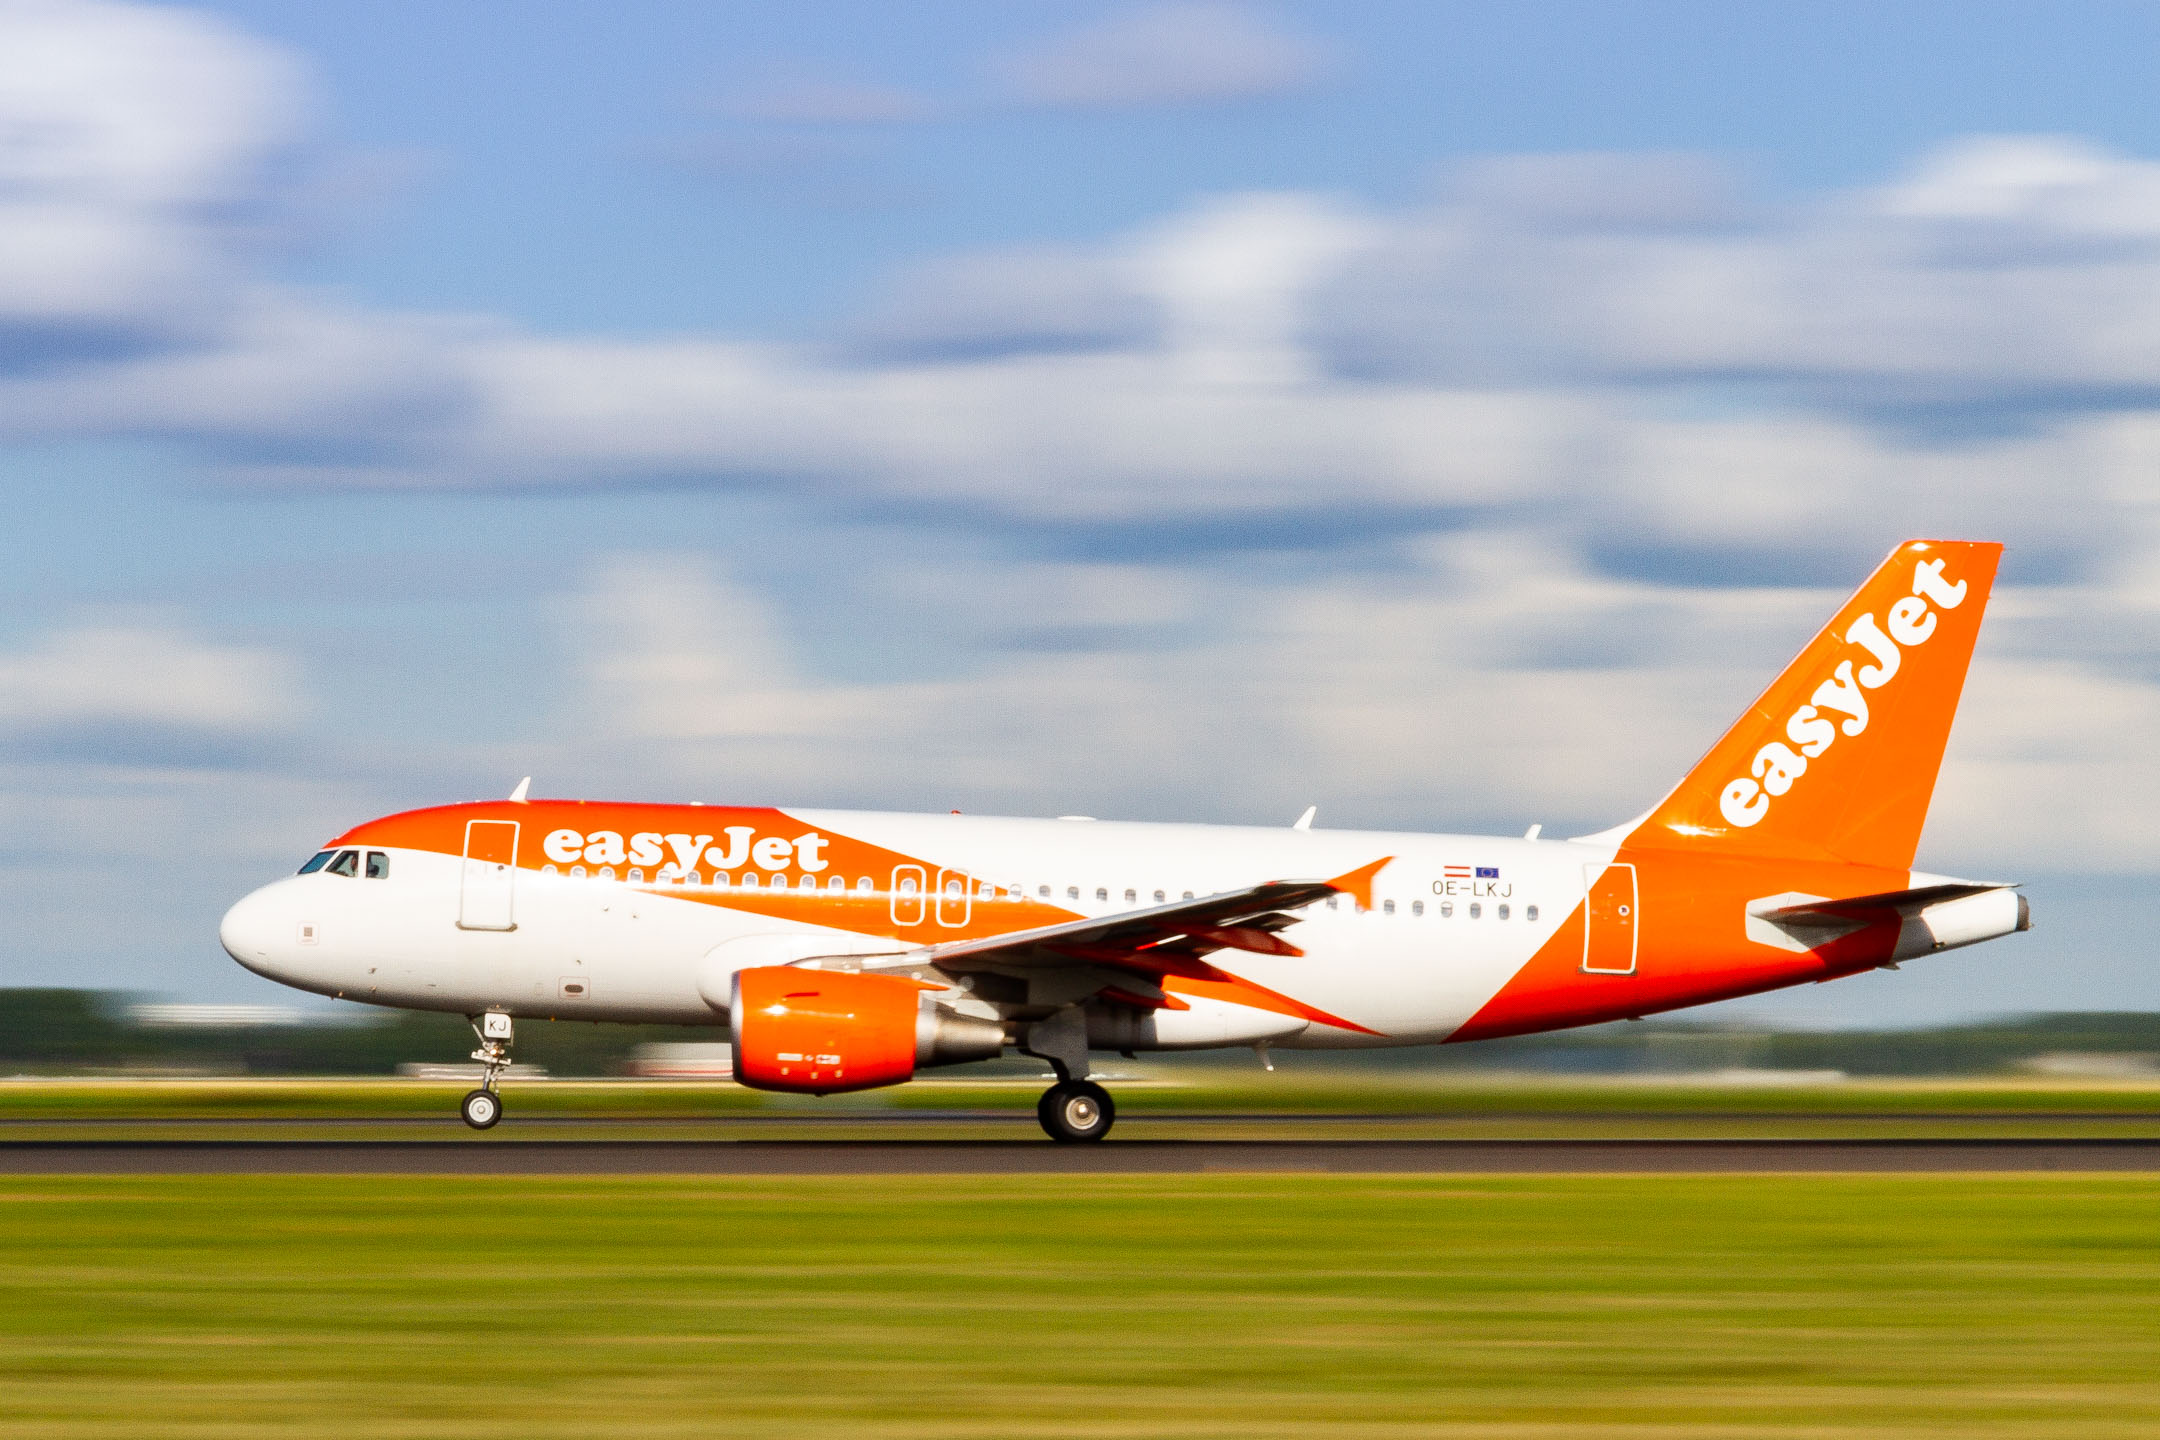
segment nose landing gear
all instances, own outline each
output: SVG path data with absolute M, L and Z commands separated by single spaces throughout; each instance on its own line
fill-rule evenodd
M 491 1011 L 470 1021 L 481 1044 L 470 1057 L 482 1063 L 483 1070 L 481 1087 L 465 1094 L 459 1111 L 465 1123 L 476 1130 L 490 1129 L 502 1118 L 503 1108 L 497 1089 L 499 1075 L 510 1065 L 509 1048 L 515 1037 L 512 1016 L 498 1011 Z
M 493 1091 L 486 1089 L 476 1089 L 467 1093 L 461 1102 L 460 1112 L 465 1124 L 477 1130 L 483 1130 L 493 1127 L 499 1120 L 502 1114 L 500 1099 Z

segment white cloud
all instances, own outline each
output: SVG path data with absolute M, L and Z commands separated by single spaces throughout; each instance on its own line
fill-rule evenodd
M 1173 3 L 1135 8 L 995 62 L 992 71 L 1003 89 L 1016 100 L 1043 106 L 1108 109 L 1204 104 L 1268 97 L 1308 89 L 1337 64 L 1333 49 L 1319 41 L 1290 33 L 1247 6 L 1211 3 Z
M 1854 414 L 1921 406 L 2021 405 L 2043 398 L 2051 408 L 2160 401 L 2160 350 L 2148 343 L 2160 313 L 2160 164 L 2057 143 L 1993 141 L 1949 148 L 1894 185 L 1824 197 L 1814 205 L 1740 210 L 1701 168 L 1631 157 L 1574 157 L 1566 163 L 1475 167 L 1459 194 L 1423 213 L 1402 216 L 1308 311 L 1322 350 L 1354 373 L 1449 381 L 1658 384 L 1713 381 L 1784 385 L 1783 397 Z
M 276 651 L 210 641 L 173 622 L 156 618 L 85 625 L 53 632 L 24 650 L 0 654 L 0 726 L 46 728 L 91 725 L 124 725 L 258 733 L 288 724 L 300 709 L 296 676 L 290 662 Z
M 2011 135 L 1974 137 L 1943 148 L 1908 178 L 1881 191 L 1880 208 L 1887 215 L 1954 222 L 2010 222 L 2067 233 L 2160 239 L 2160 166 L 2130 161 L 2077 138 Z
M 1389 216 L 1306 195 L 1225 196 L 1109 244 L 956 259 L 915 275 L 847 353 L 698 336 L 623 342 L 536 335 L 485 320 L 359 311 L 260 283 L 226 305 L 223 343 L 0 382 L 0 413 L 14 435 L 121 432 L 197 438 L 237 479 L 262 484 L 543 485 L 689 478 L 853 497 L 883 506 L 969 503 L 1014 524 L 1056 524 L 1357 508 L 1478 515 L 1552 502 L 1560 528 L 1715 544 L 1779 531 L 1781 543 L 1822 550 L 1855 511 L 1892 528 L 2017 524 L 2055 546 L 2105 553 L 2116 544 L 2065 503 L 2029 517 L 2031 477 L 2095 504 L 2137 491 L 2153 428 L 2124 420 L 2158 412 L 2160 359 L 2141 337 L 2160 292 L 2160 255 L 2069 258 L 2059 247 L 2014 265 L 1943 256 L 1937 221 L 1902 217 L 1884 192 L 1860 192 L 1794 215 L 1733 223 L 1702 169 L 1666 159 L 1622 175 L 1667 175 L 1666 199 L 1648 182 L 1614 188 L 1599 161 L 1492 168 L 1435 211 Z M 2085 184 L 2129 196 L 2160 166 L 2097 160 Z M 1921 169 L 1911 190 L 1971 167 L 1955 158 Z
M 29 353 L 76 360 L 0 374 L 0 434 L 177 436 L 243 483 L 408 486 L 585 485 L 679 479 L 819 493 L 883 507 L 964 504 L 1020 526 L 1356 510 L 1496 520 L 1549 504 L 1560 532 L 1696 545 L 1762 536 L 1817 550 L 1856 513 L 1895 527 L 2017 524 L 2056 547 L 2114 558 L 2122 542 L 2076 510 L 2137 493 L 2153 430 L 2120 421 L 2160 410 L 2160 165 L 2059 139 L 1998 137 L 1951 147 L 1891 183 L 1780 207 L 1752 204 L 1714 162 L 1688 155 L 1503 157 L 1471 164 L 1436 203 L 1392 214 L 1299 192 L 1214 197 L 1105 243 L 954 257 L 919 270 L 837 350 L 696 335 L 628 342 L 529 333 L 497 320 L 372 311 L 270 282 L 235 218 L 277 206 L 264 164 L 295 137 L 305 107 L 292 61 L 188 12 L 31 0 L 0 10 L 0 57 L 24 82 L 0 88 L 0 133 L 29 137 L 0 151 L 0 242 L 24 253 L 0 271 L 0 322 Z M 1172 7 L 1128 12 L 1064 50 L 1109 68 L 1197 43 L 1252 70 L 1275 34 L 1248 10 Z M 2030 477 L 2042 473 L 2061 502 L 2029 517 Z
M 1332 512 L 1414 523 L 1510 523 L 1543 506 L 1551 532 L 1593 549 L 1772 545 L 1847 559 L 1913 529 L 2012 529 L 2084 564 L 2123 565 L 2142 528 L 2092 522 L 2151 490 L 2160 368 L 2160 165 L 2056 139 L 1992 138 L 1952 147 L 1891 183 L 1781 207 L 1747 203 L 1733 178 L 1702 156 L 1505 156 L 1472 164 L 1434 204 L 1393 213 L 1302 193 L 1215 196 L 1107 242 L 953 257 L 918 270 L 838 348 L 696 336 L 620 341 L 531 333 L 494 319 L 374 311 L 271 282 L 234 217 L 277 206 L 264 163 L 295 136 L 304 107 L 291 61 L 187 13 L 40 0 L 0 10 L 0 67 L 40 58 L 0 103 L 0 124 L 30 139 L 1 151 L 0 236 L 30 257 L 0 271 L 0 329 L 69 365 L 0 367 L 0 435 L 127 435 L 180 438 L 232 480 L 261 485 L 521 486 L 688 480 L 796 492 L 892 511 L 963 505 L 1006 526 L 1128 525 Z M 1249 11 L 1207 8 L 1131 11 L 1073 52 L 1108 56 L 1144 37 L 1252 30 Z M 2031 504 L 2041 474 L 2055 503 Z
M 0 345 L 35 356 L 48 335 L 79 339 L 91 331 L 116 342 L 137 334 L 181 335 L 214 318 L 235 283 L 234 263 L 260 222 L 266 168 L 296 138 L 305 116 L 304 90 L 295 64 L 280 52 L 198 13 L 81 0 L 12 0 L 0 8 Z

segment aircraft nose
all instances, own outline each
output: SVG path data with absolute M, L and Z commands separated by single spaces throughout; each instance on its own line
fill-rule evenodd
M 227 953 L 242 966 L 271 979 L 281 979 L 276 962 L 286 940 L 281 923 L 282 908 L 272 891 L 277 887 L 263 887 L 243 898 L 227 911 L 219 927 L 220 941 Z

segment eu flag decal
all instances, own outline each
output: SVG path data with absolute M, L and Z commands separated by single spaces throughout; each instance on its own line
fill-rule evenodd
M 1499 879 L 1499 869 L 1495 867 L 1478 866 L 1476 870 L 1476 879 Z

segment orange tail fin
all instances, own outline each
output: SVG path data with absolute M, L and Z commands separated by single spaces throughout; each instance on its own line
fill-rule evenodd
M 1628 837 L 1630 847 L 1710 847 L 1727 853 L 1834 859 L 1895 869 L 1911 867 L 2002 547 L 1997 543 L 1913 540 L 1900 546 L 1672 792 Z

